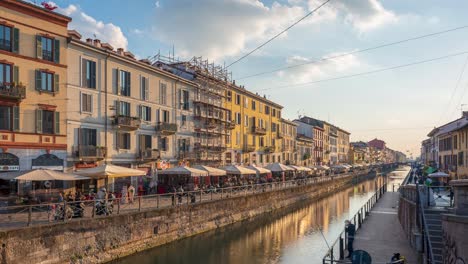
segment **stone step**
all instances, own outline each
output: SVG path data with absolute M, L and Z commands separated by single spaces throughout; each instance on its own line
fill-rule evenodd
M 442 230 L 429 230 L 429 237 L 438 237 L 442 238 Z
M 426 221 L 427 220 L 441 220 L 441 215 L 439 214 L 425 214 Z
M 426 219 L 427 224 L 430 225 L 437 225 L 441 226 L 442 222 L 442 220 L 440 219 Z
M 434 209 L 425 209 L 424 211 L 425 215 L 439 215 L 443 213 L 445 213 L 448 211 L 444 209 L 440 210 Z
M 429 224 L 428 222 L 428 226 L 427 224 L 429 231 L 438 231 L 442 230 L 442 226 L 441 225 L 433 224 Z
M 431 235 L 430 233 L 429 238 L 432 244 L 433 243 L 442 243 L 442 236 L 431 236 Z
M 444 245 L 442 242 L 443 241 L 437 242 L 433 241 L 432 239 L 431 241 L 431 245 L 433 249 L 442 249 Z
M 440 254 L 435 254 L 433 255 L 434 257 L 435 263 L 433 264 L 443 264 L 443 256 Z

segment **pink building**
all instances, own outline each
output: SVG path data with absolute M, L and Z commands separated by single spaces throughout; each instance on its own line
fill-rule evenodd
M 386 149 L 386 145 L 385 141 L 377 139 L 377 138 L 374 139 L 368 142 L 368 146 L 372 148 L 374 148 L 380 150 L 384 150 Z
M 314 126 L 313 129 L 314 148 L 313 157 L 314 165 L 322 165 L 323 161 L 323 141 L 324 129 L 318 126 Z

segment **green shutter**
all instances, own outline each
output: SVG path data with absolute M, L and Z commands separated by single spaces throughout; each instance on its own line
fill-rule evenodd
M 36 37 L 36 56 L 37 58 L 42 59 L 42 37 L 38 35 Z
M 42 90 L 42 76 L 41 71 L 37 70 L 36 71 L 36 90 Z
M 17 106 L 13 106 L 13 131 L 19 131 L 19 107 Z
M 15 84 L 19 84 L 19 68 L 18 66 L 14 66 L 13 69 L 13 82 L 15 82 Z
M 42 133 L 42 110 L 36 110 L 36 132 L 38 133 Z
M 13 42 L 12 51 L 16 53 L 19 53 L 19 29 L 17 28 L 13 28 Z
M 54 84 L 53 91 L 55 92 L 59 92 L 59 88 L 60 84 L 59 80 L 59 76 L 58 74 L 54 74 Z
M 54 117 L 55 124 L 54 128 L 55 130 L 55 134 L 60 134 L 60 113 L 58 112 L 53 113 L 55 114 L 55 119 Z
M 120 110 L 120 101 L 116 100 L 115 103 L 115 112 L 116 114 L 114 115 L 119 116 L 121 115 Z
M 54 42 L 54 53 L 53 55 L 55 64 L 56 63 L 60 63 L 60 41 L 57 39 L 55 39 Z

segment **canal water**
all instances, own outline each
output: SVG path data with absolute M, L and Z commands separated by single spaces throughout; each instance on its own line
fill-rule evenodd
M 189 263 L 211 264 L 266 263 L 280 263 L 309 264 L 322 263 L 322 258 L 327 250 L 326 239 L 330 245 L 344 229 L 344 222 L 347 218 L 352 217 L 375 192 L 376 185 L 381 186 L 383 179 L 379 178 L 366 181 L 315 202 L 307 202 L 269 214 L 263 215 L 250 221 L 238 223 L 222 228 L 184 239 L 121 259 L 113 263 L 124 264 L 137 263 L 141 264 L 166 263 L 176 264 Z M 396 184 L 395 191 L 409 169 L 402 171 L 396 171 L 390 174 L 388 190 L 392 192 L 392 186 Z

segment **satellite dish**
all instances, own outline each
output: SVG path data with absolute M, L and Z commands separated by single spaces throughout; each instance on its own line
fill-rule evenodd
M 361 250 L 358 250 L 354 251 L 351 257 L 352 264 L 370 264 L 372 263 L 372 259 L 370 255 L 365 251 Z

